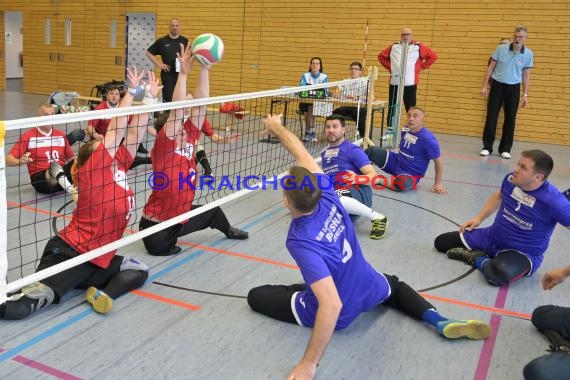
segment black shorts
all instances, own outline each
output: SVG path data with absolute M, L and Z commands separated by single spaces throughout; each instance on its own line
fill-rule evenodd
M 41 281 L 43 283 L 53 289 L 55 294 L 55 302 L 59 303 L 60 298 L 70 290 L 75 288 L 86 289 L 91 286 L 101 288 L 105 286 L 113 276 L 120 272 L 120 268 L 123 261 L 123 256 L 115 255 L 107 268 L 101 268 L 89 262 L 84 263 L 49 277 Z M 69 245 L 60 237 L 56 235 L 47 242 L 39 265 L 36 271 L 45 269 L 68 260 L 79 255 L 77 251 Z
M 38 172 L 30 176 L 30 180 L 31 184 L 37 192 L 47 194 L 58 192 L 64 190 L 56 181 L 55 185 L 50 184 L 46 179 L 46 170 L 44 171 Z M 63 170 L 69 182 L 72 183 L 71 172 L 71 168 L 75 160 L 70 160 L 67 164 L 63 166 Z
M 310 106 L 312 106 L 312 104 L 310 103 L 299 103 L 299 110 L 301 113 L 308 112 Z
M 50 184 L 46 178 L 46 171 L 41 171 L 29 176 L 31 184 L 37 192 L 47 194 L 58 192 L 64 190 L 57 182 L 54 184 Z

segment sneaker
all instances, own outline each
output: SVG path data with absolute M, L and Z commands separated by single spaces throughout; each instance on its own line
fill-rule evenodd
M 501 155 L 502 158 L 507 159 L 511 159 L 511 156 L 509 152 L 502 152 Z
M 438 323 L 437 328 L 438 332 L 443 336 L 449 339 L 467 338 L 477 340 L 485 339 L 490 335 L 491 329 L 489 325 L 483 321 L 473 320 L 446 320 Z
M 38 300 L 36 308 L 31 311 L 37 311 L 53 303 L 54 299 L 54 294 L 53 289 L 47 286 L 40 282 L 36 282 L 21 289 L 19 293 L 8 298 L 10 300 L 16 301 L 24 296 L 34 300 Z
M 64 171 L 61 165 L 56 162 L 54 162 L 50 165 L 49 169 L 49 173 L 52 178 L 57 179 L 58 175 L 63 174 L 64 174 Z
M 484 149 L 478 154 L 481 156 L 488 156 L 490 155 L 490 151 L 486 149 Z
M 240 240 L 244 240 L 249 238 L 249 233 L 245 231 L 239 229 L 235 227 L 230 227 L 230 228 L 226 234 L 225 234 L 228 239 Z
M 446 254 L 449 259 L 457 260 L 465 262 L 466 264 L 474 266 L 476 261 L 478 258 L 486 255 L 486 253 L 482 251 L 471 251 L 465 248 L 453 248 L 447 251 Z
M 85 293 L 86 299 L 91 305 L 96 312 L 102 314 L 108 313 L 112 308 L 113 304 L 113 300 L 105 293 L 101 291 L 94 287 L 89 287 Z
M 310 133 L 306 131 L 305 131 L 303 136 L 302 139 L 304 141 L 310 141 Z
M 318 142 L 318 139 L 315 132 L 311 132 L 310 134 L 311 142 Z
M 372 223 L 372 228 L 369 237 L 376 240 L 382 239 L 385 235 L 387 230 L 388 225 L 388 221 L 387 217 L 383 217 L 385 218 L 373 220 Z

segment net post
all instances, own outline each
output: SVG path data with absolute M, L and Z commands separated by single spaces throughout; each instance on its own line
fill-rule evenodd
M 8 265 L 7 260 L 7 211 L 6 188 L 5 166 L 6 168 L 4 146 L 5 131 L 6 133 L 4 121 L 0 121 L 0 304 L 6 303 L 7 295 L 7 281 L 6 283 Z
M 365 132 L 363 138 L 363 149 L 367 149 L 370 145 L 374 145 L 371 141 L 369 136 L 372 122 L 372 104 L 374 100 L 374 90 L 375 82 L 378 76 L 378 71 L 379 71 L 377 66 L 371 66 L 368 71 L 368 80 L 369 78 L 368 87 L 367 101 L 366 106 L 367 108 L 365 124 Z

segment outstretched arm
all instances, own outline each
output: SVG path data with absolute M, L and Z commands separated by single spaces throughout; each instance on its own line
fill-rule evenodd
M 113 117 L 103 140 L 104 146 L 113 159 L 117 150 L 122 140 L 125 136 L 128 122 L 128 116 Z M 144 69 L 139 73 L 136 67 L 131 68 L 127 68 L 127 76 L 129 80 L 131 90 L 138 89 L 141 84 L 142 79 L 144 75 Z M 135 95 L 129 91 L 128 91 L 121 101 L 119 107 L 127 107 L 131 106 Z
M 266 133 L 278 137 L 283 145 L 295 159 L 298 166 L 304 167 L 311 172 L 316 173 L 322 173 L 322 170 L 298 138 L 291 132 L 282 125 L 282 115 L 268 115 L 263 121 L 266 128 Z
M 210 65 L 201 65 L 200 72 L 197 84 L 193 94 L 194 99 L 205 98 L 209 97 L 209 71 L 211 67 Z M 204 122 L 206 118 L 206 113 L 207 107 L 206 105 L 198 107 L 192 107 L 190 119 L 191 118 L 192 122 L 197 128 L 201 129 Z
M 328 276 L 310 285 L 318 301 L 318 308 L 316 318 L 311 337 L 303 357 L 288 376 L 288 380 L 307 379 L 312 379 L 315 375 L 317 364 L 322 357 L 328 344 L 332 338 L 339 315 L 342 308 L 342 304 L 337 289 L 331 276 Z
M 463 233 L 466 230 L 470 231 L 477 227 L 479 224 L 498 209 L 501 203 L 502 198 L 500 190 L 496 190 L 488 199 L 481 210 L 478 215 L 459 226 L 459 231 Z
M 176 53 L 180 62 L 180 70 L 173 94 L 172 101 L 181 101 L 186 99 L 186 92 L 187 78 L 192 68 L 192 57 L 190 44 L 184 48 L 184 44 L 180 44 L 180 53 Z M 164 126 L 166 135 L 172 141 L 178 133 L 179 129 L 183 126 L 184 118 L 184 108 L 179 108 L 170 112 L 167 122 Z

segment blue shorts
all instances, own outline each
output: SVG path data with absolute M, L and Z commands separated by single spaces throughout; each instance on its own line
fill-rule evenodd
M 503 251 L 509 250 L 513 250 L 518 252 L 525 256 L 530 261 L 531 269 L 527 275 L 527 277 L 533 274 L 540 265 L 544 255 L 530 255 L 524 252 L 518 250 L 505 247 L 501 247 L 494 243 L 490 235 L 490 227 L 484 228 L 477 228 L 471 231 L 467 231 L 459 234 L 464 245 L 470 250 L 484 251 L 491 260 Z

